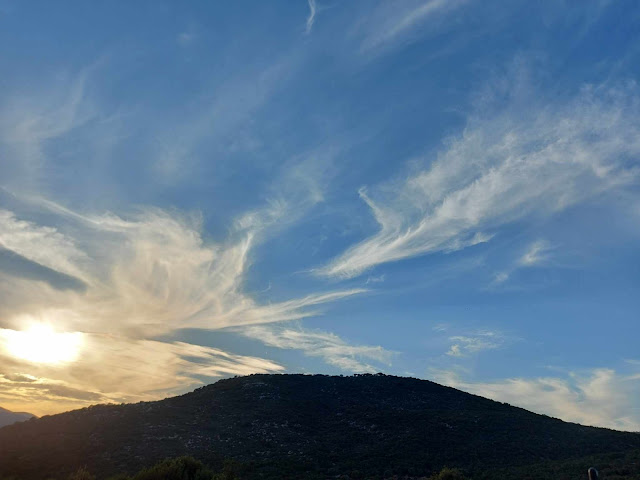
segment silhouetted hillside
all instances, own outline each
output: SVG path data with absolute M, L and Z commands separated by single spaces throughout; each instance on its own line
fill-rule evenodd
M 82 465 L 102 477 L 121 472 L 133 472 L 167 457 L 191 455 L 210 465 L 220 465 L 223 457 L 232 458 L 245 464 L 244 476 L 254 478 L 327 477 L 351 472 L 353 476 L 427 475 L 447 465 L 462 468 L 471 473 L 495 469 L 501 469 L 640 448 L 640 435 L 572 424 L 422 380 L 380 375 L 359 375 L 352 377 L 289 375 L 253 375 L 220 381 L 181 396 L 160 401 L 127 405 L 103 405 L 33 420 L 0 428 L 0 476 L 13 474 L 28 479 L 62 476 Z
M 6 409 L 0 407 L 0 427 L 27 420 L 32 417 L 35 415 L 29 413 L 23 412 L 13 412 Z

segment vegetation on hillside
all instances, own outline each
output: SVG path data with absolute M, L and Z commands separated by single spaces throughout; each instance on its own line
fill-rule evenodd
M 234 462 L 226 462 L 221 471 L 215 472 L 203 463 L 191 457 L 184 456 L 176 458 L 168 458 L 148 468 L 143 469 L 134 475 L 118 474 L 106 480 L 239 480 L 238 471 L 239 465 Z M 431 476 L 428 480 L 467 480 L 460 470 L 445 467 L 439 472 Z M 96 476 L 91 473 L 86 467 L 80 467 L 68 476 L 66 480 L 96 480 Z M 361 478 L 344 475 L 337 477 L 341 480 Z M 19 480 L 14 477 L 9 478 L 0 478 L 0 480 Z M 52 476 L 49 480 L 56 480 Z
M 540 479 L 567 480 L 586 479 L 586 465 L 598 465 L 601 480 L 640 480 L 640 449 L 630 452 L 587 457 L 560 462 L 546 462 L 520 467 L 479 472 L 472 478 L 478 480 L 490 479 L 503 480 L 536 480 Z M 191 457 L 184 456 L 175 458 L 168 458 L 152 466 L 141 470 L 134 475 L 120 474 L 112 476 L 106 480 L 242 480 L 251 474 L 251 466 L 228 460 L 216 471 L 203 463 Z M 438 472 L 426 477 L 394 476 L 384 480 L 472 480 L 461 469 L 445 467 Z M 46 478 L 50 480 L 61 478 L 68 480 L 97 480 L 96 476 L 83 465 L 65 478 L 49 474 Z M 338 480 L 360 480 L 371 478 L 357 471 L 334 476 Z M 294 477 L 290 477 L 284 471 L 279 478 L 296 478 L 302 479 L 321 478 L 312 472 L 302 473 Z M 0 480 L 21 480 L 17 477 L 0 477 Z

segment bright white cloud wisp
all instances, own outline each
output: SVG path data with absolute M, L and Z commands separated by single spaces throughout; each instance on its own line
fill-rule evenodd
M 377 265 L 429 253 L 455 250 L 488 241 L 498 228 L 533 215 L 550 215 L 593 197 L 637 182 L 640 173 L 634 163 L 640 154 L 640 104 L 637 86 L 630 84 L 615 89 L 585 88 L 572 102 L 557 106 L 531 106 L 527 113 L 521 113 L 522 104 L 515 110 L 508 108 L 493 112 L 482 111 L 470 118 L 464 132 L 446 143 L 446 147 L 429 166 L 400 182 L 380 187 L 374 195 L 362 188 L 360 195 L 370 208 L 380 228 L 376 234 L 350 248 L 320 271 L 323 275 L 348 278 L 356 276 Z
M 309 14 L 306 21 L 306 31 L 305 29 L 306 34 L 312 33 L 311 32 L 315 21 L 316 11 L 317 9 L 315 0 L 308 0 L 309 12 Z

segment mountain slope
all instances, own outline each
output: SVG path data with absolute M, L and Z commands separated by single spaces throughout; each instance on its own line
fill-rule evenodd
M 32 417 L 35 417 L 32 414 L 23 412 L 13 412 L 6 409 L 0 407 L 0 427 L 12 424 L 16 422 L 21 422 L 27 420 Z
M 317 472 L 318 478 L 357 470 L 367 475 L 427 474 L 447 465 L 465 468 L 471 472 L 495 468 L 515 467 L 546 461 L 640 448 L 640 435 L 572 424 L 422 380 L 380 375 L 359 375 L 352 377 L 289 375 L 254 375 L 220 381 L 184 395 L 159 401 L 127 405 L 96 406 L 0 428 L 0 476 L 14 474 L 28 480 L 68 472 L 82 464 L 101 476 L 138 469 L 168 456 L 191 455 L 211 464 L 219 463 L 222 456 L 254 464 L 253 478 L 299 476 L 304 472 Z

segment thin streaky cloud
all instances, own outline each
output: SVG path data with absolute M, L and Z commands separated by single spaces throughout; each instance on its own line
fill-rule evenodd
M 59 138 L 97 117 L 98 112 L 88 99 L 86 91 L 90 72 L 93 67 L 88 67 L 74 77 L 44 85 L 40 90 L 32 92 L 28 95 L 14 93 L 9 100 L 0 106 L 0 165 L 3 171 L 3 185 L 9 184 L 36 190 L 47 179 L 42 176 L 49 160 L 45 154 L 44 145 L 48 140 Z
M 313 27 L 315 21 L 316 11 L 316 1 L 314 0 L 308 0 L 309 14 L 306 21 L 306 28 L 305 30 L 306 34 L 310 34 Z
M 543 262 L 548 258 L 548 254 L 550 247 L 548 243 L 543 240 L 538 240 L 530 245 L 528 250 L 519 260 L 518 264 L 524 266 L 532 266 L 537 265 Z
M 60 290 L 34 276 L 16 276 L 14 272 L 0 269 L 0 345 L 0 374 L 11 375 L 18 373 L 54 380 L 69 391 L 92 392 L 102 400 L 120 402 L 156 398 L 200 383 L 202 378 L 282 371 L 283 366 L 262 358 L 232 354 L 212 347 L 172 341 L 172 337 L 179 329 L 194 328 L 207 330 L 297 320 L 314 315 L 317 307 L 366 292 L 362 289 L 315 292 L 298 298 L 261 305 L 243 290 L 243 282 L 250 265 L 249 253 L 262 234 L 283 213 L 280 208 L 266 207 L 266 212 L 249 214 L 232 229 L 228 240 L 216 243 L 203 240 L 201 218 L 155 208 L 141 208 L 126 217 L 112 214 L 80 214 L 53 202 L 30 197 L 30 211 L 39 203 L 47 221 L 57 227 L 41 225 L 27 215 L 5 210 L 0 211 L 0 246 L 52 271 L 82 279 L 86 288 Z M 57 369 L 12 355 L 16 339 L 27 334 L 19 333 L 30 325 L 46 325 L 63 335 L 68 333 L 79 339 L 79 354 L 65 369 Z M 88 398 L 65 399 L 47 389 L 46 397 L 70 408 L 87 405 Z M 2 384 L 6 395 L 26 387 L 7 381 Z M 49 399 L 39 406 L 33 396 L 33 411 L 40 414 L 46 410 Z M 168 340 L 157 340 L 160 335 Z
M 480 331 L 472 334 L 462 335 L 457 335 L 449 337 L 449 341 L 453 342 L 445 355 L 453 357 L 463 357 L 479 353 L 483 351 L 497 349 L 503 346 L 506 340 L 504 336 L 498 332 L 490 331 Z
M 495 274 L 491 285 L 496 286 L 505 282 L 509 279 L 516 270 L 524 268 L 528 268 L 538 266 L 547 262 L 550 258 L 550 252 L 552 248 L 548 242 L 544 240 L 537 240 L 530 244 L 524 254 L 508 268 Z
M 428 1 L 414 2 L 384 2 L 363 22 L 365 26 L 365 34 L 360 47 L 361 52 L 370 52 L 392 47 L 398 44 L 419 27 L 432 19 L 455 9 L 462 5 L 467 0 L 426 0 Z
M 369 191 L 361 190 L 360 194 L 380 226 L 379 232 L 349 249 L 319 271 L 322 275 L 347 278 L 354 277 L 379 264 L 436 252 L 458 250 L 490 240 L 497 229 L 532 215 L 548 216 L 603 193 L 637 183 L 639 172 L 628 159 L 640 156 L 640 104 L 637 89 L 633 84 L 613 89 L 585 88 L 571 101 L 564 105 L 531 107 L 531 114 L 525 116 L 516 111 L 480 112 L 470 119 L 463 133 L 447 143 L 447 148 L 424 170 L 394 184 L 383 186 L 375 201 Z
M 76 277 L 83 278 L 82 269 L 78 267 L 85 255 L 76 245 L 72 239 L 59 232 L 56 228 L 47 226 L 40 226 L 28 221 L 17 218 L 13 212 L 0 209 L 0 246 L 8 251 L 13 252 L 27 259 L 61 273 Z
M 268 346 L 281 349 L 293 349 L 302 351 L 306 355 L 312 357 L 320 357 L 328 364 L 349 372 L 376 372 L 381 370 L 380 364 L 389 366 L 393 353 L 380 346 L 356 345 L 350 344 L 335 334 L 319 330 L 311 330 L 300 327 L 296 328 L 279 325 L 260 325 L 241 329 L 237 331 L 242 335 L 262 342 Z M 376 362 L 378 366 L 373 366 L 368 362 Z

